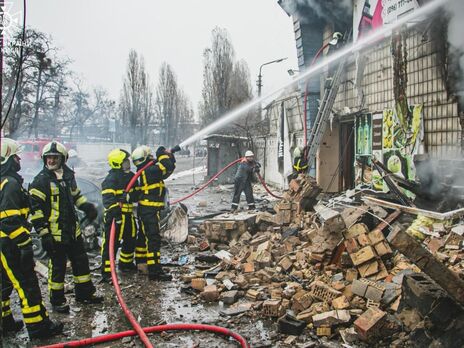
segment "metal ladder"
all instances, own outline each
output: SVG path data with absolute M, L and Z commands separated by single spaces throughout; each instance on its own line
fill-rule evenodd
M 339 64 L 336 72 L 333 77 L 329 87 L 325 88 L 323 97 L 317 114 L 308 139 L 308 150 L 307 157 L 310 167 L 314 161 L 323 136 L 336 98 L 341 81 L 341 76 L 344 70 L 346 64 L 347 58 L 343 57 Z

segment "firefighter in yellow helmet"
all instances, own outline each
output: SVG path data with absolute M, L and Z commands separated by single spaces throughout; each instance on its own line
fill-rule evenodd
M 50 319 L 43 303 L 37 277 L 34 268 L 33 252 L 30 234 L 30 227 L 27 221 L 29 213 L 29 196 L 22 186 L 23 178 L 17 173 L 20 169 L 20 148 L 18 143 L 11 139 L 3 138 L 0 146 L 1 158 L 0 212 L 0 232 L 2 303 L 2 334 L 19 331 L 24 326 L 22 322 L 14 320 L 10 306 L 10 296 L 14 286 L 20 299 L 23 316 L 30 338 L 45 338 L 61 333 L 63 328 L 62 323 L 54 323 Z
M 171 280 L 172 276 L 164 271 L 161 266 L 160 259 L 161 238 L 160 234 L 159 217 L 159 213 L 164 207 L 164 200 L 166 192 L 165 184 L 163 180 L 169 177 L 175 169 L 175 160 L 174 155 L 163 147 L 159 147 L 156 153 L 154 164 L 143 170 L 139 179 L 137 189 L 139 192 L 138 208 L 137 212 L 141 223 L 141 231 L 145 234 L 147 246 L 146 260 L 148 271 L 148 276 L 150 280 L 159 280 L 164 281 Z M 132 161 L 139 171 L 152 160 L 145 148 L 140 147 L 135 149 L 132 155 Z
M 137 228 L 133 212 L 133 206 L 132 201 L 136 201 L 135 194 L 133 187 L 127 195 L 124 190 L 135 174 L 130 170 L 130 154 L 126 151 L 122 149 L 114 149 L 108 155 L 108 162 L 111 168 L 102 184 L 102 193 L 103 203 L 105 210 L 104 220 L 105 224 L 105 233 L 102 246 L 102 276 L 104 281 L 110 282 L 109 240 L 112 221 L 115 220 L 116 226 L 115 254 L 121 243 L 121 251 L 119 257 L 119 269 L 123 271 L 129 271 L 137 269 L 134 263 L 134 254 L 137 232 Z
M 48 281 L 50 296 L 50 301 L 54 310 L 63 313 L 69 312 L 69 306 L 64 295 L 64 282 L 67 260 L 69 259 L 73 270 L 75 297 L 78 302 L 87 303 L 99 303 L 103 301 L 102 297 L 94 295 L 96 290 L 91 280 L 88 257 L 85 251 L 77 214 L 75 207 L 83 211 L 89 221 L 93 221 L 97 216 L 97 210 L 81 193 L 77 185 L 74 173 L 65 163 L 68 156 L 66 148 L 58 142 L 53 141 L 44 146 L 42 153 L 42 157 L 44 164 L 42 171 L 35 177 L 29 188 L 31 198 L 32 212 L 31 220 L 42 241 L 42 245 L 50 258 L 49 265 Z

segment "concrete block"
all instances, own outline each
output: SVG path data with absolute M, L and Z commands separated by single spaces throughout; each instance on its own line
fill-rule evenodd
M 233 291 L 228 291 L 222 292 L 220 298 L 223 303 L 227 305 L 230 305 L 236 302 L 238 298 L 238 291 L 236 290 L 231 290 Z

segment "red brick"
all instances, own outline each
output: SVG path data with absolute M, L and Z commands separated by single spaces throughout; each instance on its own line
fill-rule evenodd
M 384 322 L 386 317 L 386 313 L 379 309 L 374 307 L 371 307 L 364 312 L 360 317 L 358 317 L 354 323 L 355 329 L 359 335 L 363 340 L 368 340 L 378 335 Z

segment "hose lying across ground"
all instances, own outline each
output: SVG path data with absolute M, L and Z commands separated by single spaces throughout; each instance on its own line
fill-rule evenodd
M 150 333 L 168 331 L 205 331 L 220 334 L 231 337 L 241 344 L 241 348 L 248 348 L 250 347 L 246 340 L 240 335 L 222 327 L 209 325 L 197 324 L 173 324 L 161 325 L 143 328 L 139 324 L 125 302 L 120 288 L 116 272 L 114 249 L 116 230 L 115 220 L 113 220 L 110 233 L 109 251 L 112 281 L 114 286 L 118 301 L 126 317 L 131 324 L 134 330 L 126 331 L 73 341 L 40 347 L 44 348 L 78 347 L 106 342 L 121 339 L 125 337 L 139 335 L 141 340 L 147 348 L 153 347 L 146 334 Z M 211 184 L 214 180 L 231 167 L 243 159 L 239 158 L 229 164 L 213 176 L 202 186 L 190 194 L 170 203 L 174 204 L 190 198 L 204 189 Z M 156 162 L 151 161 L 139 170 L 130 181 L 125 190 L 127 193 L 131 190 L 141 173 Z M 266 185 L 262 177 L 258 172 L 258 176 L 266 191 L 272 196 L 276 198 L 282 198 L 273 194 Z

